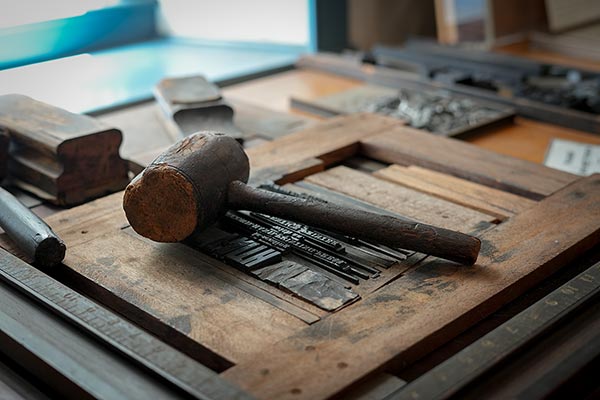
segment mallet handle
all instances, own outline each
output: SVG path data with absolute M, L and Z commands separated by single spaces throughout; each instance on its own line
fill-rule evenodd
M 0 187 L 0 226 L 17 245 L 33 262 L 42 267 L 49 267 L 59 263 L 64 259 L 66 249 L 63 242 L 51 229 L 47 224 L 25 206 L 9 192 Z
M 310 200 L 288 196 L 250 187 L 238 180 L 229 185 L 227 202 L 230 208 L 258 212 L 287 219 L 366 240 L 374 241 L 391 247 L 412 250 L 468 265 L 472 265 L 476 262 L 481 244 L 480 240 L 475 237 L 458 232 L 421 223 L 408 221 L 393 217 L 340 206 L 332 204 L 326 204 Z

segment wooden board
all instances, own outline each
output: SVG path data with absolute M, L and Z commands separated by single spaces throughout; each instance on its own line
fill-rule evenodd
M 536 200 L 540 199 L 555 192 L 567 184 L 576 180 L 577 176 L 564 172 L 558 171 L 526 161 L 519 160 L 483 150 L 473 145 L 448 138 L 436 137 L 432 135 L 426 135 L 415 129 L 400 126 L 390 129 L 383 134 L 361 141 L 362 151 L 365 155 L 382 161 L 404 165 L 416 165 L 462 178 Z
M 378 177 L 452 202 L 473 208 L 503 220 L 535 205 L 535 201 L 516 195 L 486 186 L 416 166 L 407 167 L 396 165 L 392 165 L 387 168 L 376 171 L 374 175 Z
M 127 163 L 119 156 L 119 150 L 122 140 L 121 132 L 89 116 L 74 114 L 62 109 L 35 100 L 23 95 L 12 94 L 0 96 L 0 126 L 9 132 L 11 142 L 8 167 L 10 177 L 14 184 L 58 205 L 70 206 L 123 189 L 129 181 Z
M 152 243 L 132 233 L 122 212 L 120 193 L 47 218 L 50 224 L 64 239 L 69 249 L 64 266 L 54 271 L 53 275 L 120 312 L 174 346 L 221 372 L 222 376 L 259 398 L 322 399 L 342 392 L 349 393 L 366 378 L 386 368 L 412 362 L 463 331 L 600 242 L 600 176 L 581 178 L 537 165 L 488 152 L 456 140 L 441 138 L 401 126 L 397 121 L 381 116 L 363 114 L 330 119 L 313 127 L 248 150 L 254 170 L 254 181 L 267 177 L 294 183 L 291 187 L 320 189 L 353 202 L 361 200 L 371 207 L 378 206 L 411 218 L 477 234 L 484 244 L 477 264 L 469 268 L 422 255 L 408 264 L 390 268 L 380 279 L 358 284 L 361 299 L 336 312 L 326 312 L 183 245 Z M 369 172 L 335 165 L 356 154 L 402 165 Z M 423 188 L 395 183 L 397 169 L 427 178 L 430 184 L 441 188 L 434 193 Z M 486 212 L 481 205 L 496 194 L 500 195 Z M 500 219 L 490 211 L 494 207 L 509 210 Z M 442 186 L 447 177 L 452 187 Z

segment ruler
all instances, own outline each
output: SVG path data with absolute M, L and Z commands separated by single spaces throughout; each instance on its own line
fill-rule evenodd
M 193 397 L 200 399 L 222 398 L 227 399 L 247 399 L 251 397 L 223 379 L 218 374 L 120 317 L 116 314 L 85 297 L 0 248 L 0 279 L 70 323 L 144 368 Z
M 511 355 L 531 342 L 540 335 L 555 326 L 570 313 L 596 298 L 600 293 L 600 261 L 531 306 L 415 380 L 385 398 L 386 400 L 399 399 L 443 399 L 452 396 Z

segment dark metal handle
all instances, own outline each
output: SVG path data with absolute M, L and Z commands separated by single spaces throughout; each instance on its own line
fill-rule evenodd
M 0 226 L 19 247 L 24 253 L 38 265 L 43 267 L 47 267 L 55 265 L 61 262 L 65 255 L 66 248 L 63 242 L 51 229 L 48 225 L 5 189 L 0 188 Z
M 248 210 L 272 215 L 359 238 L 376 242 L 393 247 L 416 251 L 472 266 L 476 262 L 481 244 L 480 240 L 475 237 L 446 229 L 393 217 L 335 205 L 284 195 L 250 187 L 238 180 L 229 184 L 228 197 L 229 208 Z

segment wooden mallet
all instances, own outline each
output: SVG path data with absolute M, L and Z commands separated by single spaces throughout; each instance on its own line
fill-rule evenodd
M 127 186 L 124 196 L 123 205 L 127 217 L 133 229 L 141 235 L 158 242 L 176 242 L 184 240 L 195 231 L 205 229 L 214 223 L 229 209 L 253 211 L 283 218 L 396 248 L 412 250 L 469 265 L 475 264 L 481 245 L 480 240 L 473 236 L 421 223 L 340 206 L 284 195 L 246 186 L 249 175 L 249 161 L 241 145 L 232 138 L 223 134 L 202 132 L 187 137 L 172 146 L 155 160 Z

